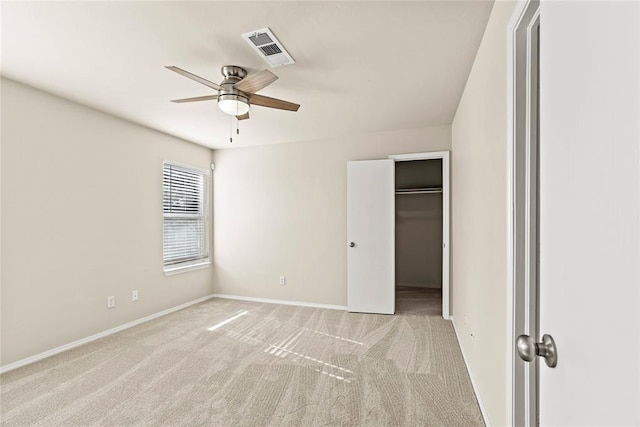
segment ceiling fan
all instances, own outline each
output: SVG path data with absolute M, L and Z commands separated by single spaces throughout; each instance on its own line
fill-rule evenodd
M 254 105 L 290 111 L 297 111 L 301 105 L 286 101 L 256 94 L 260 90 L 277 80 L 277 76 L 266 69 L 256 73 L 249 75 L 243 67 L 228 65 L 220 68 L 224 79 L 219 85 L 182 69 L 175 66 L 166 66 L 166 68 L 204 85 L 216 90 L 218 94 L 172 100 L 171 102 L 180 103 L 217 100 L 219 108 L 227 114 L 235 116 L 239 120 L 249 119 L 249 106 Z

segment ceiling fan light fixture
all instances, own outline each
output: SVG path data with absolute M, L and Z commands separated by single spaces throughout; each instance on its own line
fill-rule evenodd
M 218 105 L 221 110 L 225 113 L 230 115 L 237 116 L 243 115 L 249 112 L 249 106 L 248 99 L 240 95 L 232 94 L 226 94 L 218 96 Z

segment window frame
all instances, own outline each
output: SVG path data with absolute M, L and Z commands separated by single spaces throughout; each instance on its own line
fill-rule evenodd
M 209 170 L 173 161 L 165 160 L 162 164 L 162 222 L 163 226 L 162 237 L 162 257 L 163 271 L 165 276 L 169 276 L 195 270 L 208 268 L 210 264 L 210 198 L 209 196 L 211 175 Z M 183 215 L 172 213 L 165 213 L 164 206 L 164 180 L 165 168 L 168 166 L 178 168 L 201 174 L 204 178 L 204 187 L 202 190 L 202 207 L 204 212 L 199 215 L 193 215 L 194 219 L 204 220 L 204 245 L 206 252 L 206 257 L 169 264 L 165 263 L 164 255 L 165 251 L 165 219 L 178 217 L 183 218 L 189 218 L 189 215 Z

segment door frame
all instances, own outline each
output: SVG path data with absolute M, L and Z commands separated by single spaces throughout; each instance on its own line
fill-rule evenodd
M 533 59 L 531 32 L 540 23 L 540 0 L 518 0 L 507 27 L 507 178 L 507 243 L 507 269 L 506 286 L 507 304 L 506 375 L 507 387 L 506 418 L 513 425 L 538 426 L 538 399 L 537 362 L 522 364 L 517 355 L 515 343 L 517 335 L 526 334 L 538 340 L 537 270 L 537 242 L 531 247 L 531 238 L 537 238 L 537 170 L 537 153 L 537 130 L 531 126 L 531 114 L 536 114 L 530 83 L 533 67 L 537 67 L 537 59 Z
M 445 319 L 450 319 L 450 226 L 450 174 L 449 151 L 438 151 L 436 152 L 427 152 L 389 155 L 387 158 L 392 159 L 396 162 L 405 161 L 441 159 L 442 164 L 443 222 L 442 275 L 442 317 Z

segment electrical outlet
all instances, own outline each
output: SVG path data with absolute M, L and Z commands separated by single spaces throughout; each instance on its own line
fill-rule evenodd
M 111 296 L 107 297 L 107 308 L 109 309 L 114 308 L 116 303 L 115 302 L 115 296 Z
M 133 290 L 132 293 L 132 301 L 137 301 L 139 299 L 138 290 Z
M 279 280 L 279 284 L 283 286 L 287 285 L 286 284 L 286 277 L 284 276 L 280 276 Z

